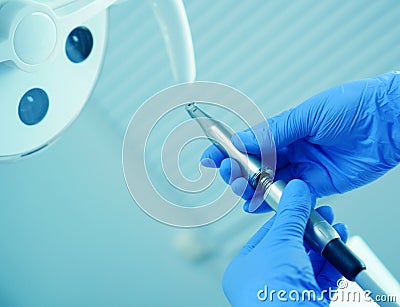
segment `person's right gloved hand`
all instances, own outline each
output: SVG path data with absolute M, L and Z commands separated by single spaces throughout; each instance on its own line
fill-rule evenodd
M 289 182 L 282 195 L 278 208 L 277 214 L 262 226 L 241 250 L 237 256 L 231 261 L 224 274 L 222 285 L 226 296 L 233 306 L 328 306 L 338 286 L 338 281 L 342 276 L 333 265 L 317 252 L 307 250 L 304 245 L 303 238 L 305 229 L 311 210 L 315 204 L 315 199 L 311 196 L 308 186 L 300 180 L 294 180 Z M 315 210 L 331 224 L 335 217 L 332 208 L 325 206 Z M 337 231 L 345 243 L 348 235 L 346 225 L 340 223 L 333 226 Z M 307 293 L 316 295 L 312 298 L 304 299 L 296 298 L 296 294 Z M 277 297 L 279 291 L 282 295 Z
M 296 107 L 271 118 L 268 122 L 276 145 L 277 155 L 276 179 L 290 180 L 296 178 L 301 179 L 307 183 L 315 196 L 320 197 L 348 191 L 372 182 L 400 163 L 400 72 L 392 72 L 368 79 L 350 82 L 334 87 L 312 97 Z M 204 152 L 201 161 L 204 166 L 220 167 L 220 172 L 225 182 L 231 184 L 234 192 L 249 200 L 253 197 L 254 190 L 241 175 L 239 165 L 226 157 L 213 145 Z M 241 150 L 254 155 L 260 155 L 260 147 L 257 140 L 267 139 L 265 123 L 235 134 L 231 141 Z M 262 212 L 268 209 L 264 203 L 256 212 Z M 244 209 L 248 211 L 249 202 L 245 202 Z

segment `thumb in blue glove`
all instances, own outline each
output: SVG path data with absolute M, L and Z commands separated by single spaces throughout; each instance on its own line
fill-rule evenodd
M 308 254 L 303 243 L 303 235 L 313 202 L 308 186 L 300 180 L 293 180 L 286 186 L 279 205 L 277 214 L 262 227 L 242 249 L 229 265 L 225 272 L 223 280 L 223 288 L 226 296 L 233 306 L 264 306 L 267 299 L 269 305 L 280 306 L 284 303 L 299 306 L 329 306 L 329 288 L 332 292 L 336 289 L 337 281 L 342 276 L 335 268 L 321 256 L 312 252 Z M 319 213 L 331 223 L 333 219 L 332 210 L 328 207 L 318 208 Z M 347 230 L 344 224 L 336 224 L 335 228 L 341 236 L 343 240 L 347 240 Z M 309 301 L 301 301 L 303 290 L 313 294 Z

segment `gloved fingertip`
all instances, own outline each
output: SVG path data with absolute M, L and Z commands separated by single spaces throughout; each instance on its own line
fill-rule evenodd
M 280 234 L 281 237 L 286 235 L 303 241 L 304 230 L 308 220 L 312 205 L 311 195 L 308 187 L 306 183 L 298 179 L 290 181 L 284 190 L 278 207 L 277 216 L 274 227 Z
M 246 213 L 253 214 L 262 214 L 266 213 L 271 212 L 273 211 L 271 207 L 264 201 L 253 211 L 250 210 L 251 202 L 251 200 L 247 200 L 243 205 L 243 209 Z
M 248 213 L 254 214 L 258 208 L 260 206 L 258 205 L 251 205 L 251 203 L 250 201 L 248 208 Z
M 242 176 L 242 172 L 240 166 L 236 160 L 229 158 L 225 158 L 221 163 L 220 168 L 220 172 L 221 176 L 223 179 L 227 184 L 231 184 L 233 181 Z
M 227 159 L 222 160 L 219 171 L 222 179 L 223 179 L 226 184 L 230 184 L 231 180 L 231 164 L 232 166 L 231 159 L 229 158 L 225 158 Z
M 254 188 L 252 187 L 244 177 L 240 177 L 236 179 L 231 183 L 231 185 L 232 191 L 237 195 L 246 200 L 250 200 L 253 196 L 255 192 Z
M 346 243 L 348 239 L 348 228 L 346 224 L 342 223 L 338 223 L 333 226 L 336 231 L 337 231 L 341 238 L 344 243 Z
M 246 201 L 243 205 L 243 209 L 246 213 L 250 213 L 249 210 L 249 201 Z
M 330 224 L 332 224 L 334 220 L 334 212 L 332 208 L 333 207 L 327 206 L 321 206 L 316 209 L 316 211 Z
M 210 158 L 204 157 L 206 158 L 201 158 L 200 162 L 204 167 L 211 168 L 217 168 L 217 166 L 215 162 Z
M 249 213 L 251 213 L 255 214 L 260 208 L 264 202 L 264 198 L 263 195 L 259 195 L 256 190 L 254 197 L 249 201 Z
M 308 208 L 312 201 L 313 200 L 308 185 L 303 181 L 299 179 L 294 179 L 289 182 L 284 190 L 281 200 L 280 206 L 282 202 L 283 207 L 296 207 L 296 205 L 300 205 L 303 207 Z
M 200 158 L 201 163 L 206 167 L 211 167 L 216 168 L 220 167 L 221 161 L 227 157 L 218 149 L 218 147 L 214 144 L 210 146 L 202 153 L 202 155 Z M 204 161 L 204 164 L 202 161 L 207 159 L 212 161 Z
M 272 212 L 273 210 L 264 200 L 263 203 L 252 213 L 255 214 L 260 214 Z

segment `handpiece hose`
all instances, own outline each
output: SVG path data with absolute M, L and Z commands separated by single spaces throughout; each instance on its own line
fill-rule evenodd
M 231 158 L 237 161 L 241 168 L 242 174 L 247 177 L 250 184 L 255 188 L 261 188 L 265 191 L 264 198 L 270 207 L 276 212 L 278 207 L 279 202 L 286 184 L 284 181 L 280 180 L 273 182 L 273 177 L 274 173 L 272 169 L 262 166 L 260 161 L 256 157 L 247 155 L 236 148 L 233 144 L 231 140 L 233 133 L 228 127 L 219 121 L 211 117 L 200 109 L 196 104 L 191 103 L 186 106 L 186 110 L 191 117 L 195 119 L 206 135 L 218 148 L 222 152 Z M 320 215 L 313 208 L 306 226 L 304 239 L 308 246 L 325 257 L 343 276 L 349 280 L 359 282 L 359 274 L 365 271 L 366 267 L 362 260 L 355 255 L 344 243 L 334 228 Z M 365 290 L 369 290 L 369 285 L 359 285 Z M 386 306 L 399 306 L 394 303 Z M 374 293 L 370 296 L 374 297 Z

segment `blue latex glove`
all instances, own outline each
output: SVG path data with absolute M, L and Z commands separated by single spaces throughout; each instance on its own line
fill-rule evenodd
M 288 306 L 292 305 L 299 306 L 329 306 L 329 288 L 331 288 L 331 296 L 333 296 L 333 291 L 337 289 L 337 281 L 343 276 L 324 258 L 312 251 L 308 255 L 303 243 L 304 230 L 313 204 L 313 198 L 307 185 L 302 180 L 293 180 L 288 184 L 283 193 L 276 216 L 269 220 L 251 239 L 229 265 L 225 272 L 223 279 L 223 288 L 226 296 L 233 306 Z M 291 301 L 290 291 L 296 291 L 301 296 L 303 291 L 311 291 L 315 293 L 316 301 Z M 316 210 L 331 224 L 333 220 L 333 210 L 329 207 L 321 207 Z M 338 224 L 334 226 L 344 241 L 347 241 L 347 227 L 343 224 Z M 271 290 L 285 290 L 287 295 L 281 296 L 289 301 L 283 301 L 277 297 L 277 292 L 273 295 Z M 262 300 L 267 295 L 266 301 Z
M 293 109 L 284 112 L 268 120 L 268 123 L 275 141 L 277 152 L 277 162 L 276 179 L 290 180 L 297 177 L 308 183 L 313 194 L 320 197 L 348 191 L 372 182 L 397 165 L 400 160 L 400 73 L 392 72 L 368 79 L 350 82 L 334 87 L 312 97 Z M 254 190 L 241 175 L 238 164 L 227 159 L 214 145 L 203 152 L 202 165 L 220 167 L 220 172 L 224 180 L 232 185 L 233 191 L 247 200 L 253 198 Z M 241 150 L 254 155 L 260 155 L 260 148 L 255 136 L 260 140 L 266 137 L 265 123 L 236 134 L 231 140 Z M 256 212 L 262 212 L 269 209 L 264 203 Z M 245 202 L 244 209 L 248 211 L 249 203 Z M 256 193 L 256 197 L 261 197 L 261 193 Z

